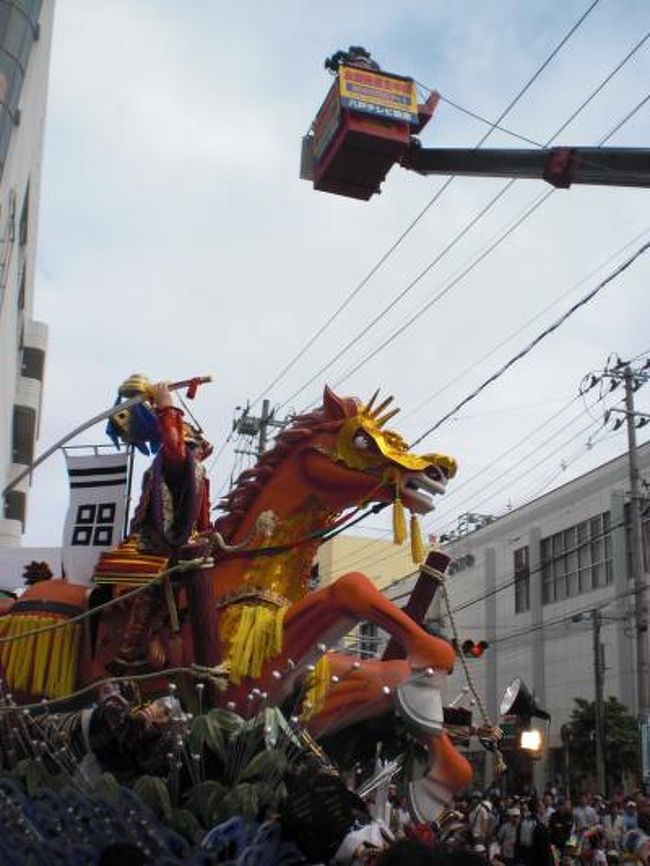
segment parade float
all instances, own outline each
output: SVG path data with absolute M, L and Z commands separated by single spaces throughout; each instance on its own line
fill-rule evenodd
M 468 677 L 479 720 L 466 707 L 442 705 L 444 684 L 457 661 L 466 669 L 446 587 L 447 558 L 440 550 L 425 551 L 418 522 L 456 473 L 455 460 L 439 453 L 415 454 L 388 424 L 395 415 L 391 399 L 342 397 L 325 387 L 321 408 L 295 417 L 253 467 L 242 472 L 212 518 L 203 461 L 211 449 L 199 427 L 184 421 L 170 394 L 185 387 L 191 399 L 205 379 L 196 378 L 167 387 L 134 374 L 120 388 L 117 403 L 81 425 L 17 476 L 3 494 L 84 430 L 105 420 L 117 450 L 80 456 L 65 450 L 71 492 L 62 562 L 53 574 L 48 563 L 26 563 L 26 589 L 18 597 L 5 593 L 0 600 L 0 799 L 2 863 L 98 863 L 98 851 L 128 842 L 155 863 L 327 863 L 371 823 L 367 800 L 398 778 L 415 822 L 434 822 L 473 776 L 462 750 L 472 735 L 493 752 L 495 770 L 500 771 L 499 737 Z M 383 71 L 363 48 L 352 47 L 325 62 L 335 79 L 303 143 L 301 173 L 316 189 L 366 200 L 376 194 L 394 163 L 420 173 L 543 178 L 559 188 L 582 182 L 646 187 L 650 182 L 648 150 L 624 148 L 539 148 L 534 151 L 424 148 L 416 137 L 430 120 L 441 97 L 434 91 L 420 104 L 415 80 Z M 420 578 L 403 610 L 390 601 L 360 572 L 350 573 L 319 589 L 310 582 L 317 547 L 365 515 L 392 506 L 395 543 L 409 541 Z M 336 645 L 361 622 L 371 622 L 391 636 L 382 658 L 358 659 Z M 126 519 L 134 452 L 153 455 L 133 521 Z M 441 592 L 453 639 L 429 633 L 423 623 L 435 592 Z
M 164 815 L 204 833 L 222 819 L 282 813 L 299 837 L 306 816 L 290 818 L 300 802 L 314 823 L 330 785 L 337 815 L 349 793 L 341 778 L 349 771 L 356 771 L 355 787 L 371 791 L 377 765 L 363 761 L 382 743 L 383 780 L 399 774 L 416 821 L 434 821 L 471 778 L 471 768 L 456 744 L 477 732 L 491 749 L 499 735 L 486 721 L 475 729 L 469 711 L 443 708 L 443 686 L 457 659 L 454 643 L 426 631 L 422 621 L 438 588 L 445 588 L 446 555 L 424 550 L 417 517 L 428 512 L 457 470 L 454 459 L 439 453 L 416 454 L 388 424 L 398 410 L 376 393 L 365 402 L 324 390 L 322 407 L 292 419 L 254 466 L 243 471 L 219 506 L 216 520 L 210 519 L 202 460 L 210 453 L 209 442 L 173 402 L 170 388 L 133 375 L 120 387 L 117 404 L 103 413 L 117 447 L 90 468 L 69 468 L 71 487 L 89 497 L 92 476 L 105 499 L 109 479 L 122 470 L 123 447 L 153 453 L 130 529 L 118 544 L 95 548 L 94 562 L 85 579 L 76 560 L 69 561 L 78 574 L 53 575 L 32 565 L 27 587 L 17 600 L 4 599 L 0 628 L 0 660 L 2 668 L 3 767 L 28 777 L 34 791 L 61 775 L 86 790 L 106 777 L 127 781 Z M 395 542 L 409 542 L 421 575 L 409 603 L 401 610 L 358 571 L 343 575 L 326 587 L 311 589 L 310 576 L 317 547 L 366 512 L 392 507 Z M 392 636 L 382 659 L 360 659 L 336 648 L 344 635 L 366 620 Z M 70 529 L 77 546 L 98 531 L 84 533 L 84 518 L 109 506 L 77 501 Z M 347 806 L 335 838 L 339 843 L 355 812 Z M 360 725 L 364 730 L 363 749 L 349 750 Z M 184 382 L 192 397 L 201 379 Z M 189 820 L 187 803 L 196 807 Z

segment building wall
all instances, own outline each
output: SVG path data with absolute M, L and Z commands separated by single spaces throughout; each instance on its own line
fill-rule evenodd
M 32 460 L 38 432 L 47 337 L 47 325 L 33 320 L 35 262 L 44 131 L 54 0 L 23 0 L 19 3 L 0 0 L 0 103 L 0 236 L 0 432 L 0 482 L 3 486 Z M 23 531 L 29 485 L 26 478 L 5 498 L 0 516 L 0 546 L 17 544 Z
M 417 574 L 416 567 L 412 561 L 408 540 L 400 547 L 393 544 L 392 539 L 340 535 L 320 547 L 317 557 L 318 578 L 320 585 L 325 586 L 348 572 L 363 572 L 381 591 L 401 605 L 405 604 Z M 379 653 L 386 644 L 388 636 L 373 625 L 365 623 L 351 632 L 343 641 L 339 648 L 362 657 L 370 657 Z
M 417 569 L 412 562 L 408 541 L 400 547 L 395 546 L 391 539 L 340 535 L 320 547 L 317 559 L 321 586 L 326 584 L 348 572 L 359 571 L 365 574 L 378 588 L 382 589 Z
M 552 714 L 548 744 L 550 748 L 561 748 L 561 726 L 569 720 L 575 697 L 595 699 L 593 635 L 590 611 L 603 605 L 601 641 L 605 650 L 605 698 L 614 695 L 636 713 L 635 645 L 632 584 L 629 574 L 624 507 L 629 498 L 628 456 L 624 455 L 472 533 L 455 540 L 445 548 L 454 562 L 466 562 L 469 555 L 472 565 L 456 571 L 448 580 L 454 616 L 461 639 L 486 640 L 489 646 L 481 658 L 467 661 L 493 720 L 498 719 L 498 703 L 505 687 L 517 675 L 534 691 L 539 705 Z M 607 573 L 608 583 L 553 601 L 544 598 L 544 575 L 549 575 L 551 566 L 542 562 L 542 540 L 588 521 L 609 511 L 611 528 L 598 534 L 604 555 L 606 543 L 611 566 L 594 570 L 598 578 Z M 517 611 L 515 593 L 515 551 L 527 545 L 529 550 L 529 604 L 526 610 Z M 642 478 L 650 479 L 650 443 L 639 448 L 639 467 Z M 458 668 L 449 684 L 449 697 L 463 685 L 463 678 Z M 551 558 L 560 563 L 570 560 L 559 552 Z M 443 617 L 439 604 L 434 604 L 433 617 Z M 593 569 L 584 567 L 584 578 L 593 574 Z M 449 634 L 449 620 L 440 619 Z M 547 771 L 542 764 L 537 773 L 542 776 Z M 576 557 L 576 564 L 587 562 Z

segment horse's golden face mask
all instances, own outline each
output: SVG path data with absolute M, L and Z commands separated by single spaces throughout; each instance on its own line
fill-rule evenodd
M 336 448 L 338 458 L 352 468 L 361 470 L 379 467 L 386 467 L 387 462 L 401 468 L 412 471 L 423 471 L 434 465 L 442 467 L 449 479 L 456 474 L 456 461 L 451 457 L 436 453 L 418 455 L 411 452 L 408 445 L 398 433 L 383 429 L 386 423 L 400 411 L 396 408 L 385 412 L 393 398 L 389 397 L 374 409 L 373 405 L 377 396 L 377 391 L 367 405 L 361 406 L 357 415 L 346 420 L 339 435 Z
M 431 493 L 443 493 L 447 480 L 455 475 L 457 467 L 454 459 L 446 455 L 436 453 L 416 454 L 410 451 L 409 446 L 398 433 L 384 428 L 386 423 L 398 413 L 398 409 L 387 410 L 392 400 L 391 396 L 374 408 L 377 397 L 377 392 L 365 406 L 360 406 L 358 413 L 345 421 L 339 434 L 335 450 L 336 457 L 348 467 L 380 475 L 389 484 L 405 493 L 405 504 L 409 505 L 407 487 L 411 487 L 411 493 L 416 495 L 418 487 L 428 487 Z M 424 500 L 416 496 L 422 507 L 416 510 L 426 510 Z

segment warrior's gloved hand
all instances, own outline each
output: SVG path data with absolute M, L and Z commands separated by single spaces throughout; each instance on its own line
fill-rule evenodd
M 168 382 L 159 382 L 154 384 L 150 388 L 150 394 L 153 404 L 156 409 L 163 409 L 172 406 L 172 398 Z

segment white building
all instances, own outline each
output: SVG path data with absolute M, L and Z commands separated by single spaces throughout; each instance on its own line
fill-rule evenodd
M 634 606 L 634 585 L 631 577 L 628 509 L 630 484 L 627 455 L 622 455 L 540 498 L 450 542 L 445 549 L 452 559 L 448 585 L 460 640 L 486 641 L 488 646 L 481 657 L 467 660 L 492 720 L 498 720 L 498 701 L 509 681 L 518 676 L 534 691 L 538 705 L 551 714 L 546 763 L 538 766 L 537 786 L 564 774 L 561 726 L 569 721 L 576 697 L 595 700 L 594 640 L 590 612 L 599 608 L 602 619 L 601 643 L 605 654 L 604 697 L 616 696 L 633 713 L 637 713 Z M 638 450 L 640 478 L 650 480 L 650 442 Z M 438 598 L 430 614 L 450 633 Z M 460 671 L 455 672 L 451 688 L 457 691 L 463 683 Z M 647 560 L 649 517 L 645 527 Z
M 466 514 L 463 533 L 443 546 L 451 559 L 447 582 L 459 643 L 485 641 L 488 645 L 479 658 L 467 657 L 467 665 L 492 722 L 500 722 L 499 702 L 507 685 L 517 676 L 534 692 L 536 703 L 551 714 L 545 760 L 535 766 L 535 783 L 538 788 L 557 778 L 563 781 L 565 770 L 561 728 L 570 718 L 576 696 L 593 702 L 595 695 L 594 641 L 590 611 L 599 608 L 602 621 L 601 638 L 604 654 L 604 697 L 615 696 L 635 715 L 637 711 L 636 674 L 636 641 L 634 617 L 634 584 L 631 578 L 628 510 L 630 490 L 628 460 L 625 454 L 496 520 Z M 366 657 L 383 654 L 387 636 L 367 622 L 346 646 Z M 428 627 L 451 639 L 454 634 L 439 591 L 427 615 Z M 419 577 L 415 574 L 382 587 L 387 596 L 404 607 Z M 447 702 L 458 696 L 466 683 L 461 664 L 457 664 L 445 696 Z M 650 442 L 637 450 L 641 478 L 650 482 Z M 486 764 L 486 783 L 492 778 L 480 744 L 474 743 L 478 784 Z M 645 520 L 646 568 L 650 551 L 650 515 Z M 481 721 L 475 706 L 475 723 Z
M 0 0 L 0 433 L 0 483 L 3 487 L 32 461 L 38 432 L 48 327 L 32 318 L 39 197 L 54 0 Z M 5 496 L 0 514 L 0 546 L 17 545 L 24 529 L 29 483 L 26 478 Z

